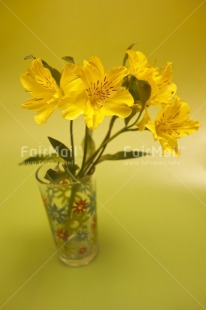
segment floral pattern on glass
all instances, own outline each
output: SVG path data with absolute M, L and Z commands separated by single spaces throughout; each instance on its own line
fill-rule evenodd
M 94 183 L 91 177 L 89 177 L 86 182 L 80 183 L 58 185 L 52 184 L 43 184 L 39 183 L 42 195 L 42 197 L 50 224 L 54 239 L 58 249 L 60 259 L 64 261 L 68 260 L 78 265 L 78 262 L 97 251 L 97 232 L 96 199 L 96 193 Z

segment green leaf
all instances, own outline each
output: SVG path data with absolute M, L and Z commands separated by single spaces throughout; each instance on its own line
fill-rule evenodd
M 146 81 L 142 80 L 138 80 L 138 85 L 139 101 L 143 104 L 141 105 L 145 106 L 145 104 L 150 97 L 151 93 L 151 88 L 150 84 Z
M 51 137 L 48 137 L 49 140 L 54 149 L 57 153 L 63 160 L 67 162 L 71 162 L 73 163 L 72 153 L 71 149 L 70 149 L 62 143 L 59 141 Z
M 142 157 L 144 156 L 148 156 L 149 154 L 145 152 L 134 150 L 130 151 L 121 151 L 114 154 L 107 154 L 103 155 L 99 161 L 99 163 L 106 160 L 123 160 Z
M 69 174 L 69 175 L 73 174 L 71 175 L 74 176 L 76 172 L 77 169 L 78 171 L 79 167 L 79 166 L 70 162 L 67 162 L 67 163 L 63 165 L 63 167 Z
M 128 117 L 124 119 L 125 125 L 127 126 L 129 122 L 137 113 L 138 111 L 139 113 L 139 111 L 135 105 L 132 107 L 132 112 L 131 113 Z
M 135 76 L 131 75 L 127 75 L 129 76 L 125 77 L 122 85 L 130 92 L 133 97 L 135 102 L 139 102 L 144 106 L 146 102 L 149 98 L 151 94 L 151 87 L 147 81 L 142 80 L 138 80 Z
M 83 150 L 85 145 L 85 140 L 86 138 L 87 148 L 86 160 L 92 156 L 95 151 L 95 144 L 94 140 L 92 136 L 93 136 L 93 131 L 89 129 L 88 128 L 87 133 L 84 138 L 82 144 Z
M 43 59 L 42 62 L 42 63 L 45 68 L 49 69 L 49 72 L 50 70 L 52 76 L 58 85 L 60 85 L 61 73 L 56 69 L 47 64 Z
M 62 171 L 59 168 L 58 170 L 48 169 L 45 176 L 44 177 L 44 178 L 52 183 L 58 183 L 62 180 L 66 178 L 68 179 L 68 176 L 66 172 Z
M 28 158 L 20 163 L 20 165 L 25 165 L 30 164 L 28 165 L 33 164 L 39 164 L 45 161 L 45 156 L 43 155 L 35 155 L 37 156 L 33 156 Z
M 51 144 L 59 156 L 64 160 L 64 164 L 61 166 L 64 168 L 66 175 L 67 173 L 67 178 L 75 180 L 75 173 L 78 168 L 79 170 L 79 168 L 73 161 L 72 152 L 73 151 L 59 141 L 51 137 L 48 137 L 49 140 Z
M 70 56 L 65 56 L 63 57 L 62 58 L 62 59 L 69 63 L 75 64 L 74 58 Z
M 138 80 L 135 76 L 131 75 L 127 75 L 129 76 L 125 77 L 122 85 L 130 92 L 134 99 L 134 102 L 139 104 L 141 108 L 140 109 L 142 112 L 144 108 L 147 101 L 150 97 L 151 93 L 151 87 L 148 82 L 147 82 L 143 80 Z M 126 126 L 127 126 L 129 122 L 134 116 L 137 112 L 141 112 L 140 111 L 136 109 L 135 105 L 134 104 L 132 113 L 126 118 L 124 120 Z
M 35 57 L 31 54 L 26 56 L 25 55 L 24 60 L 31 59 L 36 59 L 36 57 Z
M 20 165 L 27 165 L 36 164 L 40 164 L 44 162 L 55 162 L 55 161 L 57 162 L 61 160 L 56 153 L 51 153 L 53 154 L 45 155 L 37 154 L 36 156 L 32 156 L 21 162 Z

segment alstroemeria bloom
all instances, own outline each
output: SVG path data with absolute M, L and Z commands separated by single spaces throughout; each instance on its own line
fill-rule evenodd
M 27 109 L 35 110 L 37 113 L 35 117 L 35 121 L 39 124 L 44 124 L 52 113 L 57 107 L 59 101 L 62 96 L 62 92 L 61 90 L 52 76 L 50 70 L 44 67 L 42 63 L 41 59 L 37 58 L 32 61 L 31 67 L 27 69 L 26 73 L 21 76 L 21 82 L 26 91 L 30 92 L 33 98 L 29 100 L 21 106 Z
M 181 99 L 177 97 L 175 102 L 171 105 L 169 105 L 162 109 L 157 116 L 156 120 L 152 121 L 147 111 L 142 121 L 139 125 L 141 130 L 144 122 L 144 126 L 151 131 L 153 135 L 155 140 L 159 140 L 162 146 L 164 154 L 170 153 L 171 154 L 178 155 L 178 146 L 177 141 L 179 138 L 190 134 L 196 132 L 199 127 L 199 122 L 192 120 L 189 115 L 190 111 L 189 107 L 187 103 L 181 101 Z
M 84 118 L 88 128 L 96 129 L 103 120 L 105 116 L 110 115 L 110 116 L 115 115 L 122 118 L 125 118 L 130 115 L 133 103 L 133 98 L 129 92 L 125 88 L 121 86 L 123 78 L 128 74 L 128 69 L 123 66 L 111 69 L 108 73 L 105 72 L 102 64 L 99 58 L 94 56 L 89 61 L 85 61 L 81 67 L 74 64 L 68 64 L 63 71 L 62 78 L 64 77 L 65 100 L 62 101 L 61 105 L 63 117 L 71 120 L 71 108 L 76 106 L 84 114 Z
M 134 75 L 137 79 L 146 81 L 150 84 L 151 88 L 151 95 L 149 99 L 146 104 L 149 105 L 163 106 L 167 104 L 171 104 L 175 97 L 176 91 L 176 85 L 172 81 L 172 63 L 167 63 L 166 68 L 161 72 L 160 68 L 153 67 L 149 64 L 147 59 L 145 55 L 141 52 L 132 50 L 127 50 L 129 65 L 129 74 Z

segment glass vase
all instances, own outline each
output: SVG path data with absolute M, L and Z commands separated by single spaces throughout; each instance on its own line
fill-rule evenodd
M 76 182 L 70 183 L 62 181 L 61 184 L 56 184 L 46 181 L 44 177 L 49 167 L 45 164 L 38 169 L 36 173 L 36 177 L 51 229 L 55 244 L 57 245 L 59 259 L 66 264 L 70 266 L 78 266 L 85 265 L 92 261 L 96 255 L 98 250 L 97 243 L 97 225 L 96 202 L 95 174 L 84 177 Z

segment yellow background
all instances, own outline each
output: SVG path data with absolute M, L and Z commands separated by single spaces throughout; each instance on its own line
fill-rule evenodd
M 124 309 L 155 310 L 197 310 L 206 309 L 206 158 L 205 154 L 206 144 L 206 46 L 205 39 L 206 1 L 196 0 L 108 0 L 100 1 L 32 0 L 28 1 L 18 0 L 0 0 L 0 72 L 1 146 L 0 175 L 1 179 L 0 206 L 0 309 L 9 310 L 79 309 L 102 310 Z M 132 42 L 137 42 L 137 48 L 147 55 L 151 63 L 156 60 L 159 67 L 164 67 L 168 60 L 174 63 L 174 81 L 178 86 L 178 92 L 190 105 L 192 118 L 201 122 L 200 130 L 195 134 L 180 140 L 181 152 L 180 159 L 163 158 L 157 155 L 137 161 L 104 163 L 98 167 L 97 176 L 99 235 L 100 254 L 89 266 L 78 268 L 70 268 L 65 266 L 58 260 L 45 213 L 34 177 L 35 167 L 20 167 L 16 164 L 21 161 L 21 149 L 23 145 L 29 148 L 49 148 L 47 137 L 49 135 L 68 144 L 68 124 L 58 113 L 54 114 L 45 126 L 37 126 L 33 120 L 34 112 L 23 110 L 20 106 L 28 97 L 21 86 L 19 76 L 31 62 L 23 60 L 26 55 L 31 54 L 43 58 L 50 64 L 60 69 L 62 65 L 61 56 L 72 55 L 78 64 L 93 55 L 99 56 L 107 69 L 121 64 L 125 50 Z M 126 145 L 135 148 L 146 148 L 158 147 L 149 133 L 124 135 L 107 149 L 115 153 Z M 78 119 L 75 131 L 79 144 L 84 130 L 82 123 Z M 103 136 L 106 126 L 107 121 L 94 133 L 97 140 Z

